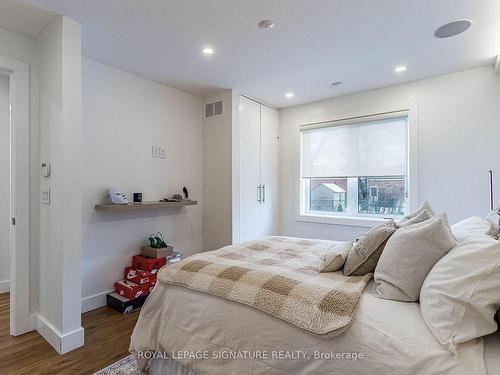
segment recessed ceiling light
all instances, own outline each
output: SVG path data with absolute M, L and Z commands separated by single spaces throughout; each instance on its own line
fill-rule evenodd
M 403 65 L 399 65 L 401 66 L 397 66 L 395 69 L 396 74 L 397 73 L 401 73 L 407 70 L 407 67 Z
M 275 22 L 271 20 L 269 20 L 265 19 L 267 20 L 262 20 L 258 23 L 258 27 L 262 29 L 271 29 L 275 27 Z
M 462 19 L 464 20 L 459 20 L 448 23 L 440 27 L 433 33 L 436 38 L 447 38 L 455 36 L 460 34 L 466 31 L 471 27 L 472 23 L 470 20 Z
M 213 55 L 214 51 L 213 49 L 209 47 L 206 47 L 202 49 L 202 53 L 205 55 L 209 56 Z
M 294 97 L 294 93 L 292 92 L 288 92 L 284 95 L 288 98 L 292 98 Z

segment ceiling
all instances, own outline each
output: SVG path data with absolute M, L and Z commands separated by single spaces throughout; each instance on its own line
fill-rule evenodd
M 43 29 L 57 18 L 57 15 L 51 12 L 33 7 L 29 5 L 13 0 L 0 0 L 0 26 L 7 29 L 29 36 L 33 38 L 37 37 Z
M 500 1 L 496 0 L 288 0 L 147 0 L 22 0 L 28 3 L 59 14 L 63 14 L 82 23 L 83 55 L 96 60 L 199 96 L 214 88 L 234 88 L 278 107 L 284 107 L 363 90 L 386 86 L 494 63 L 494 56 L 500 53 Z M 445 23 L 462 18 L 473 20 L 473 27 L 464 34 L 448 39 L 433 38 L 434 29 Z M 277 26 L 270 30 L 260 30 L 256 24 L 263 19 L 273 19 Z M 216 51 L 212 57 L 203 56 L 200 49 L 211 46 Z M 401 64 L 407 65 L 407 72 L 395 74 L 394 67 Z M 284 96 L 289 90 L 296 94 L 292 99 Z M 342 85 L 332 87 L 331 82 L 342 81 Z

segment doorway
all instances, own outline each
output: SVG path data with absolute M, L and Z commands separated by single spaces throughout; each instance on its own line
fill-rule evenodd
M 0 178 L 0 295 L 6 294 L 10 292 L 10 270 L 11 266 L 10 253 L 10 179 L 5 177 L 10 175 L 10 73 L 4 70 L 0 70 L 0 174 L 3 178 Z
M 34 320 L 30 313 L 30 289 L 29 253 L 30 239 L 29 210 L 30 205 L 29 184 L 29 67 L 26 63 L 0 56 L 0 204 L 0 294 L 9 293 L 10 319 L 10 335 L 18 335 L 34 329 Z

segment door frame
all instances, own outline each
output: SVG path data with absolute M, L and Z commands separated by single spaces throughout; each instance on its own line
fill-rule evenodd
M 29 209 L 30 211 L 29 166 L 30 151 L 29 132 L 29 67 L 27 63 L 6 57 L 0 55 L 0 69 L 8 72 L 10 76 L 10 199 L 10 215 L 12 219 L 10 225 L 10 335 L 17 335 L 34 330 L 34 320 L 30 314 L 30 265 L 29 260 L 30 238 Z

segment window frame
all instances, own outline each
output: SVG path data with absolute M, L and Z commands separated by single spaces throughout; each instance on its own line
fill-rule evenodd
M 296 134 L 297 140 L 296 144 L 297 156 L 296 164 L 295 207 L 295 222 L 303 222 L 364 227 L 372 227 L 388 220 L 388 218 L 370 215 L 350 215 L 347 213 L 333 213 L 323 214 L 307 212 L 305 208 L 306 199 L 309 199 L 308 194 L 305 190 L 305 185 L 302 181 L 301 164 L 302 154 L 301 133 L 301 129 L 323 123 L 334 122 L 345 124 L 366 121 L 371 121 L 386 115 L 391 114 L 395 118 L 399 114 L 407 116 L 407 172 L 406 176 L 407 182 L 407 210 L 410 211 L 416 209 L 418 201 L 418 103 L 416 102 L 355 111 L 347 113 L 327 116 L 320 118 L 316 118 L 311 122 L 302 124 L 298 124 Z

